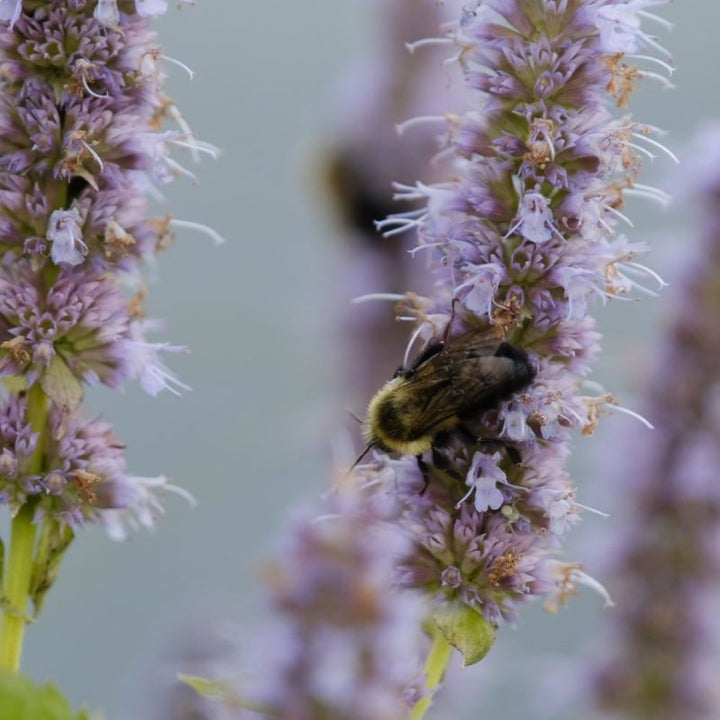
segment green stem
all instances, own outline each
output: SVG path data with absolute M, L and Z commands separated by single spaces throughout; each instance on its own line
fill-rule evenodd
M 0 669 L 19 671 L 26 620 L 26 615 L 36 530 L 36 526 L 33 522 L 34 506 L 26 503 L 12 520 L 12 525 L 9 558 L 6 566 L 3 591 L 5 603 L 0 631 Z
M 37 527 L 33 521 L 35 510 L 35 503 L 29 500 L 19 509 L 12 522 L 9 553 L 5 567 L 3 582 L 3 614 L 0 629 L 0 669 L 19 671 L 25 629 L 36 534 Z M 29 462 L 28 471 L 30 475 L 39 474 L 42 469 L 48 411 L 47 397 L 37 383 L 28 391 L 27 398 L 28 406 L 27 411 L 32 430 L 39 433 L 35 451 Z
M 27 391 L 27 416 L 33 431 L 39 434 L 34 453 L 30 460 L 28 471 L 30 475 L 37 474 L 41 472 L 43 468 L 43 458 L 45 449 L 49 408 L 48 399 L 38 382 Z
M 442 680 L 454 647 L 449 644 L 440 631 L 436 629 L 432 646 L 425 665 L 426 681 L 425 689 L 427 693 L 414 707 L 410 716 L 410 720 L 422 720 L 430 706 L 436 690 Z

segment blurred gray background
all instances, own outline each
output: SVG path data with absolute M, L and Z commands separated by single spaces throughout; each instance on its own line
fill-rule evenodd
M 75 703 L 105 708 L 109 719 L 153 719 L 150 680 L 174 632 L 209 621 L 217 608 L 236 620 L 239 638 L 263 613 L 257 567 L 294 503 L 315 497 L 329 481 L 330 431 L 345 406 L 342 390 L 333 380 L 332 246 L 339 240 L 318 192 L 318 152 L 332 123 L 332 98 L 343 67 L 367 45 L 373 25 L 361 0 L 316 0 L 310 4 L 284 0 L 199 0 L 197 7 L 171 11 L 156 24 L 167 54 L 186 62 L 197 74 L 193 81 L 169 65 L 169 88 L 198 136 L 223 148 L 222 159 L 198 166 L 199 186 L 180 179 L 168 192 L 167 213 L 214 226 L 229 242 L 217 249 L 205 237 L 183 232 L 154 269 L 148 311 L 167 321 L 166 339 L 191 347 L 191 354 L 166 358 L 193 391 L 178 399 L 166 393 L 153 401 L 134 388 L 121 397 L 102 391 L 90 396 L 91 409 L 114 423 L 118 436 L 127 443 L 130 469 L 138 475 L 166 474 L 198 498 L 194 511 L 172 496 L 156 533 L 142 534 L 125 544 L 114 544 L 94 529 L 79 533 L 39 623 L 28 630 L 24 668 L 38 680 L 55 679 Z M 556 618 L 528 607 L 516 629 L 504 628 L 485 667 L 463 671 L 443 718 L 538 718 L 553 679 L 538 671 L 552 655 L 582 664 L 583 647 L 608 618 L 598 599 L 585 593 Z M 668 129 L 667 143 L 677 151 L 703 119 L 720 115 L 716 78 L 720 57 L 720 5 L 712 0 L 690 0 L 661 9 L 676 24 L 672 35 L 661 34 L 677 60 L 676 91 L 666 92 L 647 82 L 636 94 L 633 105 L 636 118 Z M 662 299 L 597 308 L 608 338 L 594 377 L 616 393 L 630 407 L 661 318 L 670 311 Z M 636 224 L 635 238 L 683 244 L 691 230 L 678 207 L 664 215 L 644 202 L 627 207 Z M 593 438 L 579 440 L 573 461 L 575 476 L 582 488 L 603 482 L 603 473 L 584 448 L 603 443 L 603 431 Z M 661 162 L 648 167 L 643 181 L 654 184 L 669 167 Z M 642 432 L 628 417 L 615 416 L 604 423 Z M 584 554 L 583 530 L 575 534 L 569 557 Z M 601 524 L 611 538 L 614 521 L 587 516 L 584 526 Z M 535 675 L 522 693 L 520 680 Z M 593 495 L 580 490 L 580 502 Z

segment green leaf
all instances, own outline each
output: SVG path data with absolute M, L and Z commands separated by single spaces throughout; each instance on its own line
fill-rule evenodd
M 90 716 L 87 711 L 73 712 L 69 703 L 55 686 L 50 684 L 38 686 L 30 679 L 18 674 L 0 671 L 0 720 L 90 720 Z
M 234 700 L 234 696 L 226 682 L 219 680 L 213 680 L 197 676 L 179 673 L 178 678 L 180 681 L 190 687 L 202 697 L 215 701 L 226 702 Z
M 481 615 L 469 606 L 456 600 L 443 603 L 434 613 L 433 618 L 436 625 L 447 641 L 454 647 L 462 653 L 465 667 L 475 664 L 484 658 L 494 644 L 495 634 L 495 627 Z
M 40 382 L 42 388 L 49 398 L 64 412 L 71 412 L 79 406 L 83 398 L 83 388 L 81 383 L 73 374 L 65 362 L 59 355 L 54 355 L 49 367 L 42 377 Z
M 244 709 L 270 717 L 278 717 L 272 709 L 240 697 L 229 680 L 212 680 L 204 677 L 178 673 L 178 680 L 190 687 L 202 697 L 206 699 L 220 704 L 231 710 Z
M 30 585 L 30 594 L 34 607 L 36 616 L 40 614 L 44 603 L 45 597 L 57 578 L 64 554 L 75 536 L 72 528 L 65 523 L 54 518 L 46 517 L 43 521 L 41 526 L 37 544 L 36 554 L 33 564 Z

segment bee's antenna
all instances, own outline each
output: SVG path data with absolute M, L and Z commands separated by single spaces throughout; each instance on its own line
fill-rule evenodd
M 370 450 L 378 444 L 376 442 L 372 442 L 367 445 L 352 465 L 348 470 L 346 477 L 350 474 Z
M 346 408 L 347 413 L 351 416 L 350 417 L 358 423 L 362 425 L 363 424 L 363 420 L 358 417 L 350 408 Z

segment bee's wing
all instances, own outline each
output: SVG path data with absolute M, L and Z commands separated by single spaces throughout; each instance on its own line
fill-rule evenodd
M 417 437 L 431 432 L 451 418 L 457 415 L 457 404 L 454 399 L 453 379 L 440 369 L 437 363 L 428 363 L 407 381 L 409 396 L 415 399 L 416 408 L 412 415 L 411 435 Z
M 505 390 L 508 377 L 512 372 L 513 362 L 508 358 L 494 356 L 500 342 L 471 336 L 459 338 L 449 343 L 443 352 L 433 357 L 419 367 L 415 375 L 409 381 L 413 396 L 424 399 L 414 424 L 418 433 L 431 432 L 455 416 L 461 419 L 470 418 L 493 406 L 499 398 L 507 394 Z

